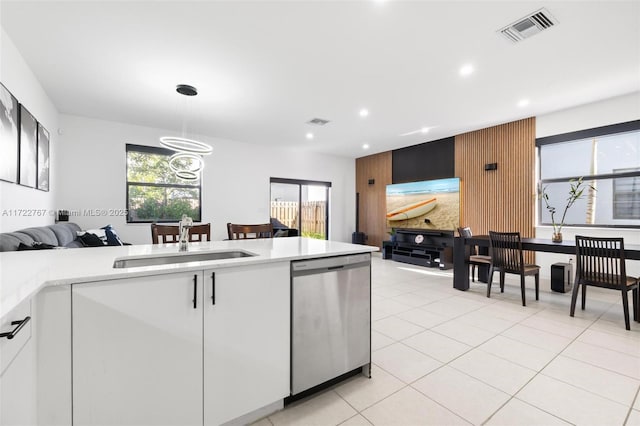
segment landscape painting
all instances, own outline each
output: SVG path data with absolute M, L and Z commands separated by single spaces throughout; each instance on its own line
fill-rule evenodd
M 460 178 L 455 178 L 433 180 L 387 185 L 386 190 L 386 219 L 388 228 L 419 229 L 448 230 L 454 230 L 459 227 L 460 217 Z

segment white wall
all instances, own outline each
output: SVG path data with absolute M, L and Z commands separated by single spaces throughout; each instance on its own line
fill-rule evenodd
M 355 231 L 355 159 L 318 154 L 283 148 L 276 149 L 212 138 L 199 137 L 214 146 L 213 154 L 205 159 L 202 193 L 202 222 L 212 222 L 212 240 L 226 239 L 226 223 L 264 223 L 269 221 L 269 209 L 270 177 L 325 181 L 331 182 L 329 239 L 350 242 L 351 232 Z M 57 205 L 69 210 L 98 209 L 124 209 L 126 205 L 126 162 L 125 143 L 151 146 L 159 146 L 158 137 L 177 133 L 172 131 L 67 115 L 61 115 L 57 166 L 60 189 L 56 201 Z M 86 229 L 112 224 L 124 241 L 136 244 L 151 243 L 149 224 L 127 224 L 124 216 L 82 216 L 69 219 Z
M 34 116 L 50 132 L 50 164 L 55 164 L 57 154 L 58 134 L 58 112 L 29 67 L 3 28 L 0 33 L 0 81 Z M 59 188 L 57 180 L 57 168 L 53 165 L 50 169 L 50 191 L 46 192 L 8 182 L 0 181 L 0 232 L 7 232 L 29 227 L 46 225 L 54 223 L 55 208 L 54 204 L 56 193 Z M 40 214 L 44 212 L 43 216 L 29 216 L 30 213 Z
M 607 99 L 597 102 L 583 105 L 568 109 L 557 111 L 549 114 L 536 116 L 536 138 L 538 138 L 587 129 L 597 127 L 631 121 L 640 119 L 640 91 L 629 94 Z
M 543 137 L 640 119 L 640 92 L 629 94 L 536 117 L 536 137 Z M 626 244 L 640 244 L 640 230 L 619 228 L 563 227 L 562 232 L 564 240 L 573 240 L 576 234 L 581 235 L 609 237 L 623 237 Z M 541 276 L 547 279 L 550 275 L 550 264 L 557 262 L 567 262 L 571 258 L 575 260 L 575 256 L 558 255 L 543 253 L 536 253 L 536 263 L 541 266 Z M 640 261 L 627 261 L 627 274 L 635 276 L 640 276 Z M 552 232 L 552 226 L 537 226 L 536 231 L 536 237 L 550 239 Z

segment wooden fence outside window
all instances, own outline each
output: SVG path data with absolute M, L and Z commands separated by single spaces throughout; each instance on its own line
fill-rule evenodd
M 298 202 L 276 201 L 271 201 L 271 217 L 276 218 L 287 227 L 298 229 L 300 230 L 301 236 L 305 236 L 322 239 L 326 237 L 326 201 L 310 201 L 301 203 L 301 215 L 302 227 L 298 226 Z

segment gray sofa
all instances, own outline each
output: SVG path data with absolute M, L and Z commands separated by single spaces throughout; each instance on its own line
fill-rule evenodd
M 67 222 L 48 226 L 28 228 L 13 232 L 5 233 L 0 233 L 0 252 L 11 251 L 17 251 L 20 242 L 30 246 L 35 242 L 39 242 L 62 247 L 75 248 L 83 247 L 81 241 L 77 239 L 77 232 L 82 230 L 76 223 Z

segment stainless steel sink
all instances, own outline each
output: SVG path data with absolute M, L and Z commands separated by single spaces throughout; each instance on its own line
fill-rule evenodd
M 249 257 L 256 256 L 252 253 L 238 250 L 232 250 L 230 251 L 209 252 L 201 253 L 175 254 L 163 256 L 131 257 L 114 260 L 113 268 L 126 268 L 148 266 L 181 263 L 227 259 Z

